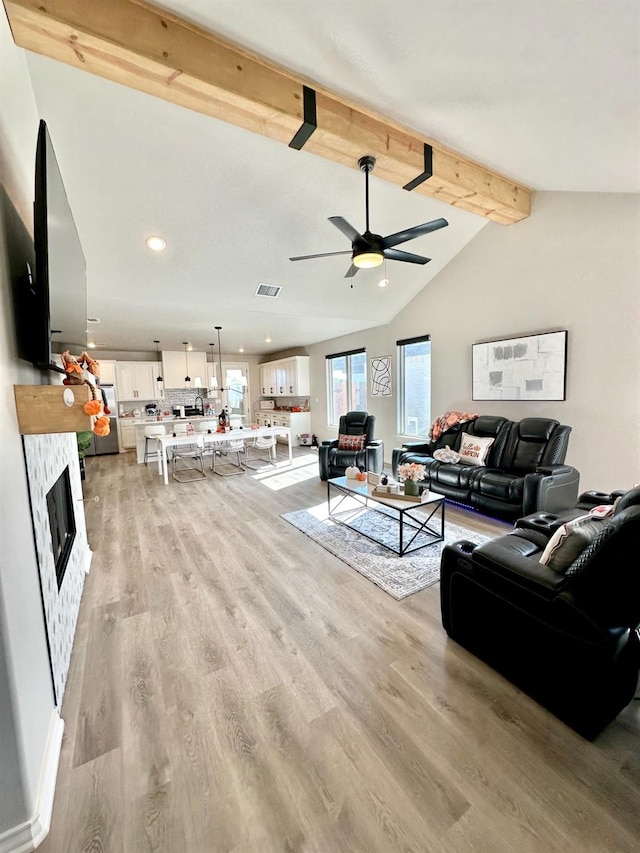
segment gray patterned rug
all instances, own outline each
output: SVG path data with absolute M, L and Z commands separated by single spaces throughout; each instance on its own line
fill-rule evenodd
M 445 517 L 445 542 L 439 542 L 400 557 L 349 528 L 328 519 L 325 505 L 283 514 L 284 519 L 395 598 L 402 599 L 439 581 L 440 560 L 443 545 L 461 539 L 467 539 L 478 544 L 487 541 L 489 537 L 474 532 L 462 526 L 447 522 Z M 349 522 L 353 527 L 397 547 L 398 535 L 398 523 L 396 519 L 370 510 L 362 510 Z

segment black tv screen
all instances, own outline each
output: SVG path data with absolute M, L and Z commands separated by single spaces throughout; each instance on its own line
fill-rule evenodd
M 32 309 L 30 313 L 31 331 L 23 357 L 39 367 L 57 370 L 51 354 L 69 348 L 75 355 L 85 350 L 87 339 L 86 262 L 46 122 L 40 120 L 36 156 L 34 217 L 35 269 L 29 288 L 32 295 Z

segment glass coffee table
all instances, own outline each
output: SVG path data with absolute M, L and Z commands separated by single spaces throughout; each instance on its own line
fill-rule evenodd
M 411 553 L 444 540 L 445 510 L 445 498 L 441 495 L 427 491 L 422 493 L 420 502 L 409 501 L 398 497 L 377 495 L 373 494 L 374 486 L 366 482 L 340 477 L 327 480 L 328 518 L 335 522 L 342 524 L 400 556 Z M 352 522 L 362 515 L 363 509 L 381 513 L 396 522 L 398 531 L 397 538 L 397 547 L 355 526 Z

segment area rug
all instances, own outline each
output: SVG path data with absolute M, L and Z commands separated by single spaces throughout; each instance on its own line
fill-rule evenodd
M 400 557 L 349 528 L 327 518 L 326 503 L 319 506 L 284 514 L 280 516 L 392 596 L 399 600 L 430 586 L 439 580 L 441 556 L 443 545 L 463 538 L 479 544 L 490 538 L 474 532 L 460 525 L 448 522 L 445 514 L 445 541 L 431 544 L 420 550 Z M 397 546 L 398 536 L 397 520 L 380 512 L 362 509 L 349 521 L 353 527 Z

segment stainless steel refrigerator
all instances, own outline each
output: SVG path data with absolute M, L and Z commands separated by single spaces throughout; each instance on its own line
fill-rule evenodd
M 113 385 L 101 385 L 106 395 L 107 405 L 111 412 L 110 416 L 110 434 L 107 436 L 98 436 L 93 433 L 93 440 L 86 452 L 86 456 L 119 453 L 117 418 L 117 409 L 115 393 L 115 389 Z

